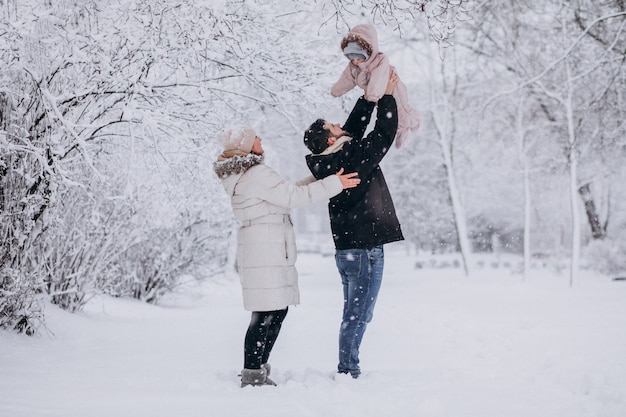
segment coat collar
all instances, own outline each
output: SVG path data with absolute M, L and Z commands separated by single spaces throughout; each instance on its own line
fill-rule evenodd
M 353 138 L 349 136 L 343 136 L 339 138 L 338 138 L 334 144 L 326 148 L 322 153 L 313 156 L 325 155 L 329 155 L 335 153 L 339 151 L 343 148 L 344 144 L 348 142 Z

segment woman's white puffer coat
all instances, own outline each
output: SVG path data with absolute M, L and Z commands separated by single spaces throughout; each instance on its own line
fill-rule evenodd
M 230 195 L 234 216 L 241 224 L 238 234 L 237 259 L 237 267 L 242 287 L 244 308 L 249 311 L 270 311 L 283 309 L 290 305 L 297 305 L 300 301 L 297 272 L 295 267 L 296 257 L 296 247 L 293 227 L 289 214 L 291 208 L 301 208 L 330 198 L 342 192 L 341 182 L 335 174 L 314 183 L 312 177 L 297 184 L 290 183 L 269 167 L 259 163 L 241 174 L 234 174 L 221 179 L 226 192 Z

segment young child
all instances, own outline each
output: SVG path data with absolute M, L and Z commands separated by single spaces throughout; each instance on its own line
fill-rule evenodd
M 332 97 L 338 97 L 358 86 L 364 90 L 364 96 L 366 100 L 376 102 L 383 96 L 388 82 L 390 66 L 388 57 L 378 50 L 378 36 L 375 27 L 370 24 L 362 24 L 354 27 L 341 41 L 341 48 L 344 54 L 350 61 L 339 79 L 331 88 Z M 406 86 L 400 80 L 394 89 L 393 93 L 398 109 L 398 128 L 396 136 L 396 147 L 400 148 L 407 142 L 411 131 L 416 131 L 420 125 L 420 115 L 409 105 Z

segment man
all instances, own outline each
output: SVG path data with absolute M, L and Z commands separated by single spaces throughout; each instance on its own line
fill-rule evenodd
M 381 284 L 384 262 L 383 244 L 404 239 L 389 191 L 379 164 L 393 143 L 398 124 L 396 101 L 391 94 L 398 81 L 397 75 L 391 70 L 385 94 L 377 103 L 367 101 L 364 97 L 360 97 L 343 127 L 319 119 L 311 125 L 304 134 L 304 143 L 312 153 L 306 156 L 307 165 L 315 178 L 320 179 L 337 172 L 342 166 L 348 172 L 358 172 L 361 182 L 357 187 L 347 190 L 330 199 L 329 212 L 332 232 L 336 250 L 335 255 L 336 264 L 342 279 L 344 301 L 343 316 L 340 329 L 338 373 L 348 374 L 357 379 L 361 372 L 359 364 L 359 349 L 367 324 L 372 320 L 374 308 Z M 378 107 L 375 128 L 364 138 L 365 133 L 376 103 Z

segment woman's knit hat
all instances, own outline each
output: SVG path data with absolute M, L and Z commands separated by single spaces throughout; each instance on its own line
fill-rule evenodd
M 346 46 L 343 48 L 343 52 L 346 57 L 351 60 L 363 59 L 367 60 L 369 57 L 369 52 L 358 42 L 354 41 L 352 42 L 348 42 Z
M 248 126 L 239 126 L 224 130 L 218 133 L 218 139 L 221 143 L 223 145 L 224 151 L 237 150 L 247 154 L 251 152 L 256 137 L 256 133 L 254 129 Z

